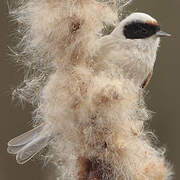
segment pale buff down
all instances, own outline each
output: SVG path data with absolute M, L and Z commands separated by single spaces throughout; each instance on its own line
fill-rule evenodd
M 30 0 L 26 2 L 20 1 L 20 5 L 16 13 L 18 22 L 27 28 L 19 29 L 26 32 L 20 46 L 24 51 L 19 55 L 25 58 L 22 62 L 28 70 L 24 84 L 16 92 L 20 97 L 36 105 L 35 116 L 36 123 L 44 123 L 46 128 L 39 134 L 40 137 L 46 135 L 54 139 L 53 141 L 49 142 L 50 146 L 48 154 L 49 158 L 57 167 L 57 177 L 62 180 L 161 180 L 167 180 L 171 179 L 171 172 L 168 164 L 164 158 L 164 151 L 152 146 L 152 133 L 144 129 L 144 124 L 149 118 L 149 112 L 144 104 L 143 89 L 136 84 L 130 79 L 122 75 L 117 77 L 109 70 L 103 70 L 104 67 L 102 54 L 99 55 L 100 45 L 98 44 L 99 34 L 103 27 L 103 23 L 117 25 L 117 5 L 121 1 L 101 1 L 99 2 L 91 0 Z

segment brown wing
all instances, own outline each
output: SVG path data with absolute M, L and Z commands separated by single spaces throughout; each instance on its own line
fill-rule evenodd
M 153 72 L 150 72 L 147 77 L 144 81 L 141 86 L 144 90 L 145 89 L 149 83 L 151 79 Z

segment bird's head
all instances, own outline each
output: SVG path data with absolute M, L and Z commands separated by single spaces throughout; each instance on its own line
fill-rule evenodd
M 167 33 L 160 30 L 160 27 L 156 19 L 152 18 L 150 15 L 143 13 L 133 13 L 123 20 L 121 22 L 117 28 L 112 32 L 112 35 L 118 36 L 126 39 L 133 40 L 137 40 L 139 39 L 144 40 L 150 38 L 152 38 L 157 39 L 161 37 L 169 36 L 171 35 Z

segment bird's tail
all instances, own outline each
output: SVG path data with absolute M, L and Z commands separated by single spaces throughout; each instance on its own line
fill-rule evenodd
M 52 136 L 46 133 L 42 133 L 42 132 L 44 128 L 44 124 L 42 124 L 37 127 L 19 136 L 14 138 L 8 142 L 8 150 L 7 148 L 8 153 L 17 155 L 16 156 L 16 159 L 19 164 L 23 164 L 27 162 L 29 160 L 48 144 L 52 138 Z

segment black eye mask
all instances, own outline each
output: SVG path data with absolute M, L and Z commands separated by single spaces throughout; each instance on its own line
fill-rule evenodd
M 123 32 L 126 38 L 129 39 L 144 39 L 149 37 L 155 34 L 160 30 L 160 26 L 154 24 L 139 22 L 133 22 L 129 24 L 124 27 L 124 31 Z

